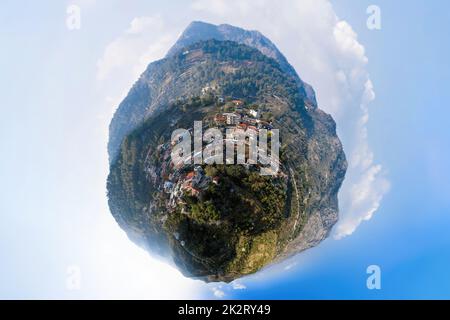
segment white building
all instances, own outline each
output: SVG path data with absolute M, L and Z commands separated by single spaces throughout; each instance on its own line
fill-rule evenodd
M 226 121 L 228 125 L 233 125 L 238 124 L 240 119 L 240 115 L 233 113 L 223 113 L 223 116 L 225 116 L 227 120 Z
M 252 117 L 257 118 L 259 117 L 259 112 L 256 110 L 251 109 L 250 108 L 249 113 Z

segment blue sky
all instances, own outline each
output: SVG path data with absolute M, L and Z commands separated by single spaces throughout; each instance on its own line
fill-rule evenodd
M 183 277 L 174 269 L 154 259 L 132 244 L 115 223 L 107 208 L 105 193 L 107 128 L 112 111 L 146 64 L 158 57 L 192 19 L 202 19 L 240 24 L 239 16 L 227 19 L 227 9 L 216 2 L 217 8 L 201 8 L 202 0 L 196 1 L 197 10 L 182 1 L 160 4 L 143 1 L 128 2 L 83 0 L 70 2 L 39 4 L 32 1 L 3 1 L 0 7 L 1 38 L 4 43 L 0 52 L 0 92 L 2 116 L 0 120 L 2 159 L 0 168 L 1 186 L 0 298 L 284 298 L 288 299 L 425 298 L 450 298 L 450 256 L 446 250 L 450 244 L 450 183 L 449 112 L 445 106 L 450 99 L 448 87 L 450 46 L 446 34 L 450 17 L 450 5 L 442 1 L 413 1 L 407 5 L 391 1 L 332 1 L 333 12 L 352 27 L 369 60 L 367 64 L 349 61 L 356 56 L 322 50 L 328 43 L 313 39 L 318 43 L 311 55 L 328 58 L 327 66 L 358 66 L 372 82 L 377 97 L 369 105 L 370 119 L 366 124 L 368 145 L 373 154 L 373 165 L 382 164 L 382 172 L 390 187 L 382 196 L 378 207 L 369 220 L 357 224 L 350 234 L 337 240 L 333 236 L 317 247 L 232 285 L 207 285 Z M 332 109 L 333 95 L 327 72 L 319 74 L 295 56 L 313 48 L 299 49 L 283 40 L 293 37 L 273 21 L 263 32 L 276 42 L 303 79 L 314 84 L 321 106 L 336 114 L 338 129 L 346 136 L 358 109 Z M 130 22 L 137 17 L 152 17 L 150 25 L 155 34 L 129 37 Z M 81 30 L 69 31 L 66 27 L 66 7 L 73 2 L 81 7 Z M 372 3 L 381 8 L 382 30 L 368 30 L 366 9 Z M 368 290 L 366 268 L 373 264 L 380 265 L 382 290 Z M 81 271 L 81 287 L 77 290 L 68 290 L 68 271 L 74 266 Z M 242 26 L 260 28 L 246 9 L 241 7 L 243 14 Z M 354 217 L 342 210 L 342 220 L 352 222 Z M 136 56 L 125 48 L 146 51 L 143 56 Z M 107 52 L 122 53 L 121 59 L 112 60 Z M 147 50 L 146 40 L 160 44 Z M 137 66 L 133 64 L 135 58 L 143 60 Z M 351 99 L 345 102 L 358 104 L 359 100 Z M 349 146 L 354 142 L 346 137 Z

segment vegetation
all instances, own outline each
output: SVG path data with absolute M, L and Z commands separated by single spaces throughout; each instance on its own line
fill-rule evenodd
M 241 275 L 254 272 L 270 262 L 283 251 L 287 243 L 298 235 L 307 220 L 305 200 L 313 187 L 308 178 L 307 153 L 307 137 L 312 129 L 312 118 L 304 111 L 303 104 L 296 79 L 282 71 L 276 61 L 247 46 L 225 41 L 210 40 L 192 45 L 171 58 L 161 61 L 155 71 L 158 80 L 167 84 L 164 88 L 176 98 L 154 107 L 153 113 L 144 122 L 138 122 L 132 112 L 129 119 L 119 112 L 118 116 L 129 130 L 121 140 L 119 152 L 112 162 L 108 179 L 108 195 L 111 211 L 121 226 L 129 230 L 147 246 L 150 241 L 157 243 L 160 251 L 171 251 L 177 263 L 190 275 L 212 277 L 227 281 Z M 173 171 L 167 164 L 160 146 L 168 142 L 174 129 L 192 127 L 194 120 L 210 119 L 218 111 L 234 111 L 232 104 L 219 102 L 216 95 L 223 95 L 227 100 L 242 99 L 251 108 L 261 111 L 263 120 L 273 121 L 274 128 L 279 128 L 282 145 L 280 158 L 285 176 L 271 177 L 261 176 L 258 170 L 252 170 L 240 165 L 219 165 L 203 166 L 206 176 L 219 179 L 217 184 L 212 183 L 198 196 L 186 193 L 174 209 L 168 209 L 169 195 L 162 191 L 162 185 Z M 141 91 L 139 83 L 123 103 L 149 103 L 148 95 L 155 95 L 156 89 Z M 202 88 L 213 81 L 217 89 L 215 94 L 200 94 Z M 182 78 L 187 72 L 190 77 Z

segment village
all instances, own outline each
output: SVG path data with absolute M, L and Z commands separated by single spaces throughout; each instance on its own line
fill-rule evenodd
M 163 164 L 158 169 L 151 165 L 146 165 L 145 169 L 147 177 L 155 182 L 158 180 L 162 182 L 162 190 L 169 198 L 168 205 L 168 209 L 172 211 L 181 204 L 182 213 L 185 209 L 183 198 L 184 194 L 200 198 L 203 191 L 207 189 L 210 185 L 219 183 L 220 177 L 207 175 L 201 165 L 187 165 L 195 156 L 195 150 L 190 153 L 186 154 L 177 162 L 171 161 L 171 151 L 173 146 L 178 142 L 182 140 L 182 136 L 177 139 L 158 146 L 157 151 L 161 155 Z M 219 95 L 213 95 L 216 103 L 220 108 L 216 114 L 210 119 L 203 121 L 203 130 L 213 127 L 218 128 L 223 131 L 227 130 L 246 131 L 250 137 L 244 142 L 249 145 L 253 133 L 256 138 L 261 129 L 271 130 L 273 127 L 271 121 L 262 118 L 257 105 L 248 106 L 243 100 L 234 98 L 225 98 Z M 202 96 L 212 94 L 211 88 L 207 87 L 202 90 Z M 193 134 L 193 128 L 189 128 L 189 133 Z M 249 169 L 248 163 L 245 167 Z

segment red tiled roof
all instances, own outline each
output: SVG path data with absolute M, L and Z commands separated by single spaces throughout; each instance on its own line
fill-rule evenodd
M 187 179 L 190 179 L 194 177 L 194 172 L 189 172 L 186 176 Z

